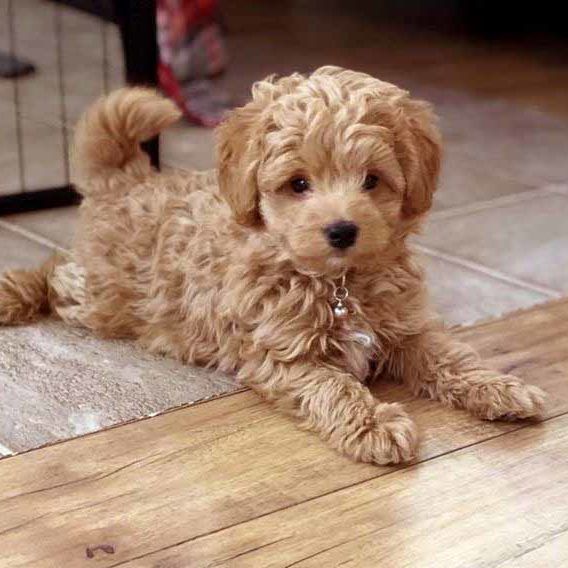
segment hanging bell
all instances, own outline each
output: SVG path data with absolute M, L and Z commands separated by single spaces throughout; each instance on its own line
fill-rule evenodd
M 335 316 L 339 318 L 343 318 L 347 316 L 348 314 L 348 310 L 344 303 L 338 300 L 333 309 L 334 313 Z
M 349 312 L 347 307 L 345 304 L 345 300 L 347 300 L 349 293 L 345 285 L 346 276 L 343 275 L 340 286 L 336 287 L 334 290 L 333 298 L 334 302 L 333 307 L 333 312 L 336 318 L 345 318 Z

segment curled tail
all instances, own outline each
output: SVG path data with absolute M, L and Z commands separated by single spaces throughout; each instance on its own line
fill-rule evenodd
M 174 103 L 160 95 L 155 90 L 144 88 L 122 88 L 100 99 L 87 110 L 78 122 L 75 133 L 73 158 L 75 176 L 79 192 L 86 196 L 116 190 L 117 185 L 130 185 L 145 178 L 152 170 L 148 157 L 140 148 L 140 143 L 150 139 L 179 118 L 180 113 Z

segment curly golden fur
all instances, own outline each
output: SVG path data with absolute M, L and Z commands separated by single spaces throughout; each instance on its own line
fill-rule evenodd
M 48 306 L 69 323 L 79 323 L 106 337 L 133 337 L 149 349 L 184 361 L 238 373 L 238 379 L 299 421 L 301 426 L 316 432 L 333 447 L 353 459 L 382 464 L 411 460 L 417 447 L 417 429 L 400 404 L 376 401 L 365 383 L 383 375 L 405 382 L 415 392 L 486 419 L 531 417 L 540 414 L 545 396 L 538 388 L 485 368 L 470 348 L 452 339 L 432 315 L 427 304 L 422 271 L 414 262 L 407 241 L 430 207 L 440 164 L 440 137 L 430 105 L 413 99 L 405 91 L 366 74 L 325 66 L 307 77 L 297 74 L 278 79 L 271 77 L 254 85 L 252 102 L 234 111 L 218 131 L 218 172 L 156 173 L 138 145 L 178 118 L 174 105 L 148 89 L 123 89 L 99 101 L 82 118 L 76 130 L 75 157 L 78 187 L 85 197 L 81 209 L 81 222 L 72 259 L 60 259 L 36 271 L 7 273 L 0 284 L 0 322 L 28 321 Z M 349 291 L 347 318 L 334 317 L 332 297 L 343 274 Z M 328 228 L 341 221 L 351 224 L 351 240 L 330 241 Z

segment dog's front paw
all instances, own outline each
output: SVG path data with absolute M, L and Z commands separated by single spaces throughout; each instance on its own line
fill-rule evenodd
M 502 419 L 507 420 L 512 420 L 536 417 L 541 417 L 546 397 L 546 393 L 536 386 L 526 384 L 515 377 L 504 375 L 497 377 L 493 380 L 483 384 L 477 385 L 468 392 L 466 407 L 476 416 L 490 420 Z
M 348 438 L 345 450 L 352 458 L 358 461 L 370 462 L 382 465 L 408 462 L 415 456 L 418 443 L 418 432 L 415 424 L 399 404 L 393 403 L 382 403 L 375 406 L 372 413 L 364 419 L 363 423 L 356 433 Z

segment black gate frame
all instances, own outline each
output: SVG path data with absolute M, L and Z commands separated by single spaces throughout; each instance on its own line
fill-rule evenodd
M 123 46 L 126 80 L 127 84 L 153 86 L 157 86 L 157 72 L 158 56 L 156 22 L 156 0 L 114 0 L 112 6 L 113 18 L 119 26 Z M 0 196 L 0 215 L 5 215 L 79 204 L 81 198 L 71 185 L 64 185 Z M 159 140 L 157 137 L 143 145 L 154 165 L 159 168 Z M 61 3 L 75 5 L 81 2 L 67 0 Z M 108 14 L 98 13 L 99 16 L 108 16 Z M 96 0 L 90 3 L 96 5 Z

